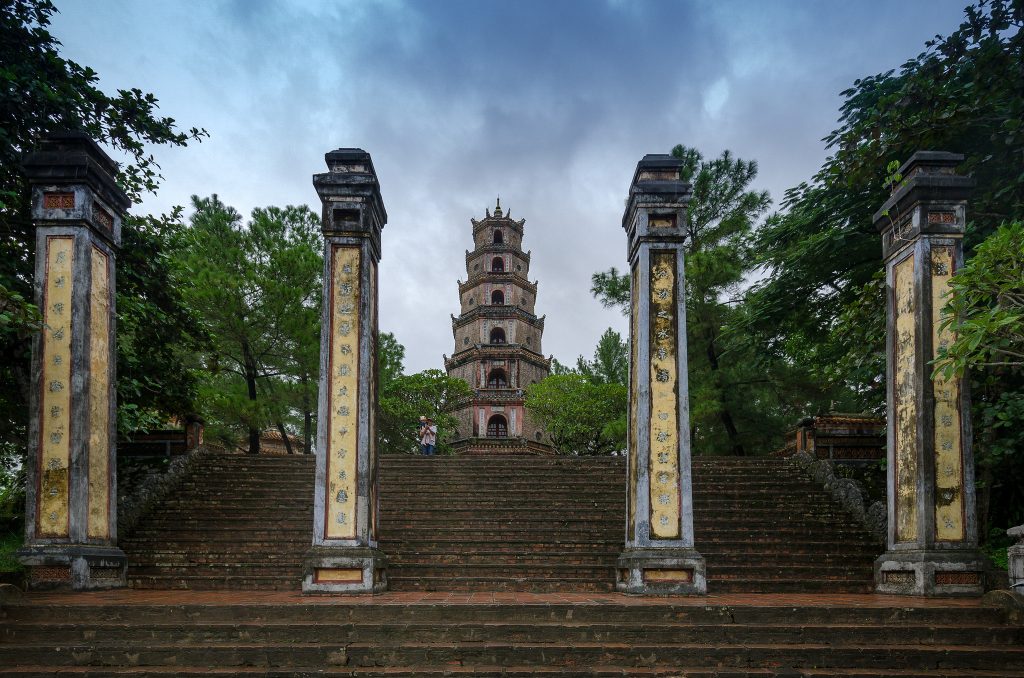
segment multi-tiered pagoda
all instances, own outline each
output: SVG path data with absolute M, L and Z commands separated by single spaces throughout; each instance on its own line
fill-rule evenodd
M 548 454 L 554 452 L 544 432 L 531 422 L 524 408 L 524 389 L 549 375 L 550 363 L 540 352 L 545 318 L 535 316 L 537 283 L 528 281 L 530 254 L 521 248 L 525 220 L 513 220 L 502 211 L 499 199 L 493 212 L 480 221 L 471 218 L 475 248 L 466 252 L 467 280 L 459 283 L 461 315 L 452 317 L 456 353 L 445 361 L 448 375 L 465 380 L 473 391 L 473 397 L 455 412 L 459 425 L 453 446 L 459 454 Z

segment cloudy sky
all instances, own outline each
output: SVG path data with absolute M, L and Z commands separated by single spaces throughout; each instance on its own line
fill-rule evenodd
M 898 67 L 936 33 L 947 34 L 959 24 L 965 0 L 784 0 L 683 2 L 610 0 L 353 2 L 244 0 L 224 1 L 59 0 L 52 28 L 67 57 L 98 70 L 104 90 L 137 86 L 158 96 L 162 114 L 208 130 L 211 139 L 184 149 L 157 149 L 165 180 L 159 192 L 135 209 L 156 214 L 189 203 L 190 195 L 215 193 L 245 215 L 257 206 L 318 203 L 310 175 L 325 171 L 324 152 L 341 147 L 361 147 L 373 155 L 388 215 L 381 266 L 380 325 L 407 347 L 406 371 L 439 368 L 454 348 L 449 315 L 459 311 L 456 279 L 465 279 L 464 250 L 472 246 L 470 217 L 481 218 L 499 194 L 514 218 L 526 218 L 525 247 L 533 251 L 531 277 L 539 281 L 537 312 L 547 316 L 543 350 L 565 362 L 591 352 L 599 336 L 608 326 L 628 330 L 618 312 L 604 309 L 588 293 L 592 272 L 625 265 L 625 237 L 619 222 L 635 164 L 645 153 L 664 153 L 680 142 L 717 156 L 724 148 L 760 164 L 757 186 L 775 197 L 814 173 L 827 155 L 821 138 L 835 127 L 840 95 L 857 78 Z

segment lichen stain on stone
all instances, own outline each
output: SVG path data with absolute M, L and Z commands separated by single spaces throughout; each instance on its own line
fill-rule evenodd
M 944 487 L 936 486 L 935 491 L 935 502 L 938 507 L 943 507 L 952 505 L 959 499 L 961 492 L 961 487 Z

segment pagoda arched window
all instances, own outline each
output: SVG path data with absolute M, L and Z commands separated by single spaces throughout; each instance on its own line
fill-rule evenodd
M 491 295 L 491 305 L 504 305 L 504 293 L 500 290 L 494 290 Z
M 503 244 L 503 234 L 501 230 L 495 230 L 493 234 L 493 244 Z
M 501 257 L 495 257 L 492 261 L 492 272 L 504 272 L 504 259 Z
M 490 344 L 506 344 L 506 335 L 504 329 L 499 327 L 491 329 L 490 336 Z
M 489 388 L 508 388 L 508 379 L 505 370 L 502 368 L 496 368 L 491 370 L 488 375 L 487 386 Z
M 497 414 L 491 416 L 487 424 L 487 437 L 508 437 L 508 428 L 507 421 L 503 415 Z

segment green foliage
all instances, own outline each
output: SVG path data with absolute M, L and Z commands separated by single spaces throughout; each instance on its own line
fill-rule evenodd
M 16 474 L 26 450 L 31 335 L 38 329 L 41 317 L 31 301 L 35 242 L 29 207 L 29 191 L 19 163 L 47 133 L 79 129 L 102 144 L 124 153 L 117 180 L 136 202 L 144 191 L 155 191 L 160 177 L 153 146 L 183 146 L 207 136 L 203 129 L 179 131 L 173 118 L 157 116 L 157 98 L 134 87 L 108 94 L 98 89 L 98 73 L 61 56 L 59 43 L 49 32 L 50 19 L 56 10 L 50 0 L 8 0 L 0 5 L 0 466 L 0 503 L 21 512 L 23 478 Z M 192 378 L 171 355 L 182 335 L 171 325 L 186 312 L 160 276 L 165 242 L 138 221 L 126 220 L 122 232 L 124 247 L 118 262 L 118 317 L 119 329 L 118 362 L 119 426 L 138 427 L 188 408 L 192 390 Z M 152 255 L 154 269 L 141 260 Z M 142 367 L 147 361 L 160 358 L 161 362 Z
M 403 374 L 404 348 L 391 333 L 380 333 L 378 340 L 377 351 L 380 376 L 379 412 L 377 422 L 378 451 L 385 454 L 418 453 L 418 421 L 420 416 L 427 416 L 433 419 L 438 428 L 437 454 L 448 454 L 452 451 L 449 443 L 459 423 L 451 413 L 456 406 L 471 396 L 472 392 L 464 380 L 451 377 L 439 370 L 433 369 L 410 375 Z
M 746 280 L 756 274 L 757 259 L 751 245 L 755 226 L 770 204 L 768 193 L 749 189 L 757 175 L 757 163 L 736 158 L 727 151 L 707 161 L 699 151 L 679 145 L 671 151 L 682 160 L 681 178 L 692 184 L 693 192 L 686 220 L 686 300 L 691 432 L 697 454 L 745 454 L 769 451 L 782 442 L 783 432 L 799 417 L 819 409 L 836 396 L 815 386 L 801 363 L 762 349 L 746 329 L 751 317 L 745 301 Z M 593 275 L 591 292 L 606 306 L 619 306 L 628 313 L 630 275 L 611 270 Z
M 577 371 L 588 379 L 592 384 L 614 384 L 627 385 L 629 364 L 628 343 L 622 339 L 620 334 L 609 327 L 600 338 L 592 361 L 586 361 L 581 355 L 577 361 Z
M 619 307 L 624 315 L 628 315 L 629 311 L 630 287 L 630 278 L 628 273 L 620 274 L 614 266 L 607 271 L 593 273 L 592 278 L 591 294 L 600 301 L 605 308 L 612 308 Z
M 169 416 L 181 417 L 194 411 L 197 388 L 197 374 L 193 366 L 193 356 L 205 340 L 197 314 L 185 302 L 180 283 L 172 264 L 172 253 L 184 230 L 179 208 L 170 215 L 125 218 L 122 230 L 122 249 L 117 262 L 118 427 L 122 434 L 162 425 Z
M 950 279 L 951 296 L 943 312 L 942 329 L 955 328 L 955 339 L 941 351 L 935 369 L 944 373 L 947 379 L 954 374 L 961 375 L 969 368 L 1005 368 L 1019 370 L 1024 367 L 1024 223 L 1014 222 L 1002 226 L 978 247 L 973 258 Z
M 46 133 L 68 130 L 82 130 L 95 140 L 126 153 L 130 161 L 121 165 L 119 181 L 136 203 L 142 191 L 155 191 L 159 180 L 159 167 L 147 147 L 154 145 L 184 146 L 207 135 L 206 131 L 194 127 L 184 132 L 178 131 L 174 118 L 157 116 L 158 101 L 153 95 L 136 88 L 118 90 L 112 97 L 96 87 L 100 76 L 93 70 L 62 57 L 59 51 L 60 44 L 49 32 L 50 17 L 57 11 L 50 0 L 7 0 L 0 9 L 0 202 L 0 210 L 19 204 L 22 189 L 18 166 L 21 156 Z
M 249 453 L 258 454 L 260 433 L 270 426 L 292 432 L 301 425 L 309 443 L 319 364 L 319 325 L 322 267 L 318 217 L 306 207 L 255 208 L 248 224 L 243 227 L 241 215 L 214 196 L 207 198 L 193 197 L 194 212 L 187 227 L 182 232 L 174 263 L 186 302 L 196 311 L 206 340 L 201 358 L 205 366 L 199 391 L 202 408 L 213 437 L 228 442 L 243 432 L 247 436 Z
M 968 264 L 956 279 L 952 314 L 965 324 L 937 368 L 969 375 L 971 386 L 979 520 L 983 537 L 991 526 L 1023 522 L 1021 488 L 1024 484 L 1024 440 L 1018 432 L 1023 411 L 1024 383 L 1015 353 L 1021 353 L 1020 262 L 1021 233 L 1018 225 L 1005 226 L 972 260 L 970 250 L 1005 223 L 1024 219 L 1024 135 L 1021 129 L 1024 107 L 1024 4 L 1014 0 L 982 0 L 966 8 L 964 21 L 952 34 L 927 42 L 925 51 L 896 70 L 861 79 L 845 92 L 838 128 L 825 139 L 834 153 L 811 180 L 786 192 L 783 213 L 769 218 L 756 237 L 757 260 L 769 273 L 748 299 L 747 330 L 757 334 L 764 353 L 807 368 L 826 387 L 853 397 L 852 405 L 878 411 L 884 407 L 884 289 L 880 242 L 871 217 L 892 191 L 906 179 L 898 174 L 899 162 L 920 149 L 962 152 L 966 158 L 958 170 L 974 177 L 978 186 L 969 204 L 966 240 Z
M 23 539 L 21 530 L 5 532 L 0 527 L 0 574 L 9 573 L 20 573 L 26 570 L 16 557 L 16 552 L 23 544 Z
M 385 389 L 396 379 L 404 373 L 405 348 L 391 332 L 379 333 L 377 346 L 378 356 L 378 365 L 380 377 L 381 388 Z
M 531 415 L 550 436 L 559 453 L 597 455 L 608 454 L 625 448 L 627 395 L 627 387 L 619 383 L 595 383 L 582 373 L 553 374 L 526 389 L 525 405 Z
M 751 329 L 759 332 L 767 350 L 804 363 L 822 379 L 853 380 L 865 406 L 875 407 L 883 373 L 838 374 L 832 368 L 854 351 L 880 354 L 884 333 L 846 323 L 847 332 L 822 333 L 822 328 L 833 328 L 849 306 L 859 299 L 882 267 L 878 235 L 870 219 L 893 187 L 904 179 L 896 176 L 899 162 L 918 150 L 944 150 L 966 154 L 960 171 L 972 174 L 979 185 L 969 209 L 968 246 L 980 241 L 1004 221 L 1021 219 L 1024 200 L 1024 136 L 1020 127 L 1024 111 L 1024 30 L 1024 4 L 1010 0 L 984 0 L 966 8 L 964 23 L 951 34 L 928 42 L 926 51 L 905 63 L 900 69 L 857 80 L 844 94 L 839 126 L 825 139 L 834 152 L 811 181 L 788 191 L 783 202 L 785 213 L 771 218 L 757 235 L 758 262 L 772 272 L 751 298 Z M 868 345 L 849 340 L 850 333 L 876 342 Z

